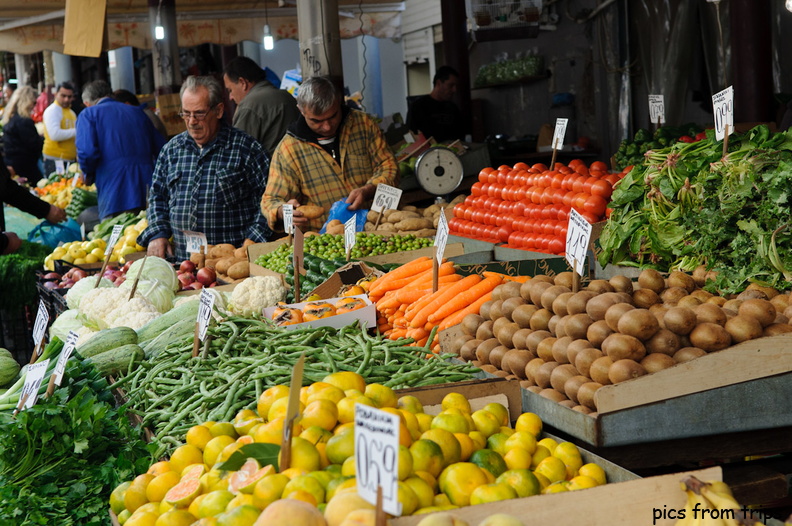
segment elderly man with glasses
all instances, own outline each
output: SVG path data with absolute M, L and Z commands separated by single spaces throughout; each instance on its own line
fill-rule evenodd
M 155 168 L 147 212 L 149 225 L 138 238 L 138 244 L 147 247 L 147 254 L 163 257 L 175 254 L 178 260 L 188 258 L 185 231 L 204 233 L 209 244 L 230 243 L 239 247 L 246 241 L 263 242 L 269 239 L 271 232 L 259 208 L 259 200 L 266 187 L 269 159 L 261 145 L 246 133 L 226 125 L 222 120 L 224 108 L 222 101 L 223 85 L 213 77 L 187 77 L 181 89 L 182 115 L 188 130 L 172 138 L 162 149 Z M 168 242 L 172 235 L 175 249 Z

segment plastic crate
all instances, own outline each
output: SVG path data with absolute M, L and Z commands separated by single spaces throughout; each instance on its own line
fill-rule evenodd
M 0 346 L 9 350 L 17 361 L 21 364 L 28 364 L 33 351 L 32 338 L 32 326 L 31 317 L 28 313 L 28 308 L 24 307 L 18 309 L 10 310 L 0 309 Z

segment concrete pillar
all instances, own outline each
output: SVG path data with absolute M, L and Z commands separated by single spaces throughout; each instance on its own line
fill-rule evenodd
M 135 73 L 133 51 L 132 47 L 127 46 L 115 50 L 111 50 L 107 52 L 110 77 L 110 83 L 113 90 L 124 89 L 134 93 L 136 92 L 135 81 Z
M 730 13 L 732 78 L 734 87 L 734 122 L 765 122 L 774 120 L 773 100 L 771 9 L 770 0 L 732 0 L 729 5 Z
M 303 79 L 318 76 L 328 76 L 334 79 L 339 88 L 343 89 L 343 76 L 338 9 L 338 0 L 297 0 L 297 16 L 300 51 L 300 61 Z
M 53 52 L 52 54 L 54 73 L 54 84 L 56 85 L 63 82 L 73 82 L 74 78 L 72 66 L 72 57 L 58 52 Z
M 360 38 L 359 50 L 360 48 L 361 59 L 359 63 L 361 68 L 360 75 L 361 80 L 365 78 L 365 85 L 362 85 L 363 104 L 365 108 L 366 112 L 382 117 L 383 113 L 382 81 L 381 72 L 380 49 L 379 39 L 365 35 Z
M 17 86 L 20 87 L 28 84 L 28 76 L 29 61 L 27 56 L 22 54 L 14 54 L 15 64 L 15 68 L 17 80 Z
M 262 57 L 263 45 L 252 41 L 243 41 L 241 44 L 241 56 L 247 57 L 251 59 L 261 66 L 264 66 Z
M 149 0 L 149 18 L 151 31 L 155 89 L 159 93 L 177 93 L 182 82 L 179 64 L 179 56 L 177 34 L 175 0 Z M 162 41 L 155 38 L 155 29 L 158 14 L 165 33 L 165 37 Z
M 42 52 L 43 56 L 44 82 L 44 86 L 54 86 L 55 84 L 54 66 L 53 59 L 53 51 L 45 50 Z

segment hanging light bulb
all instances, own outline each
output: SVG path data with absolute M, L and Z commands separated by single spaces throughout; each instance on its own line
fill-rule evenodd
M 786 9 L 792 12 L 792 0 L 786 0 L 785 5 Z
M 154 30 L 156 40 L 163 40 L 165 37 L 165 30 L 161 22 L 160 14 L 158 14 L 156 18 L 155 32 Z
M 263 45 L 265 50 L 270 51 L 274 49 L 274 39 L 271 33 L 269 24 L 265 24 L 264 29 L 263 41 Z

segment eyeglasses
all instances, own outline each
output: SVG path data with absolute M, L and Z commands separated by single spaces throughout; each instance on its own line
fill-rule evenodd
M 187 121 L 193 118 L 198 121 L 202 121 L 205 120 L 209 113 L 214 110 L 214 107 L 208 110 L 204 111 L 188 112 L 183 111 L 177 114 L 182 118 Z

